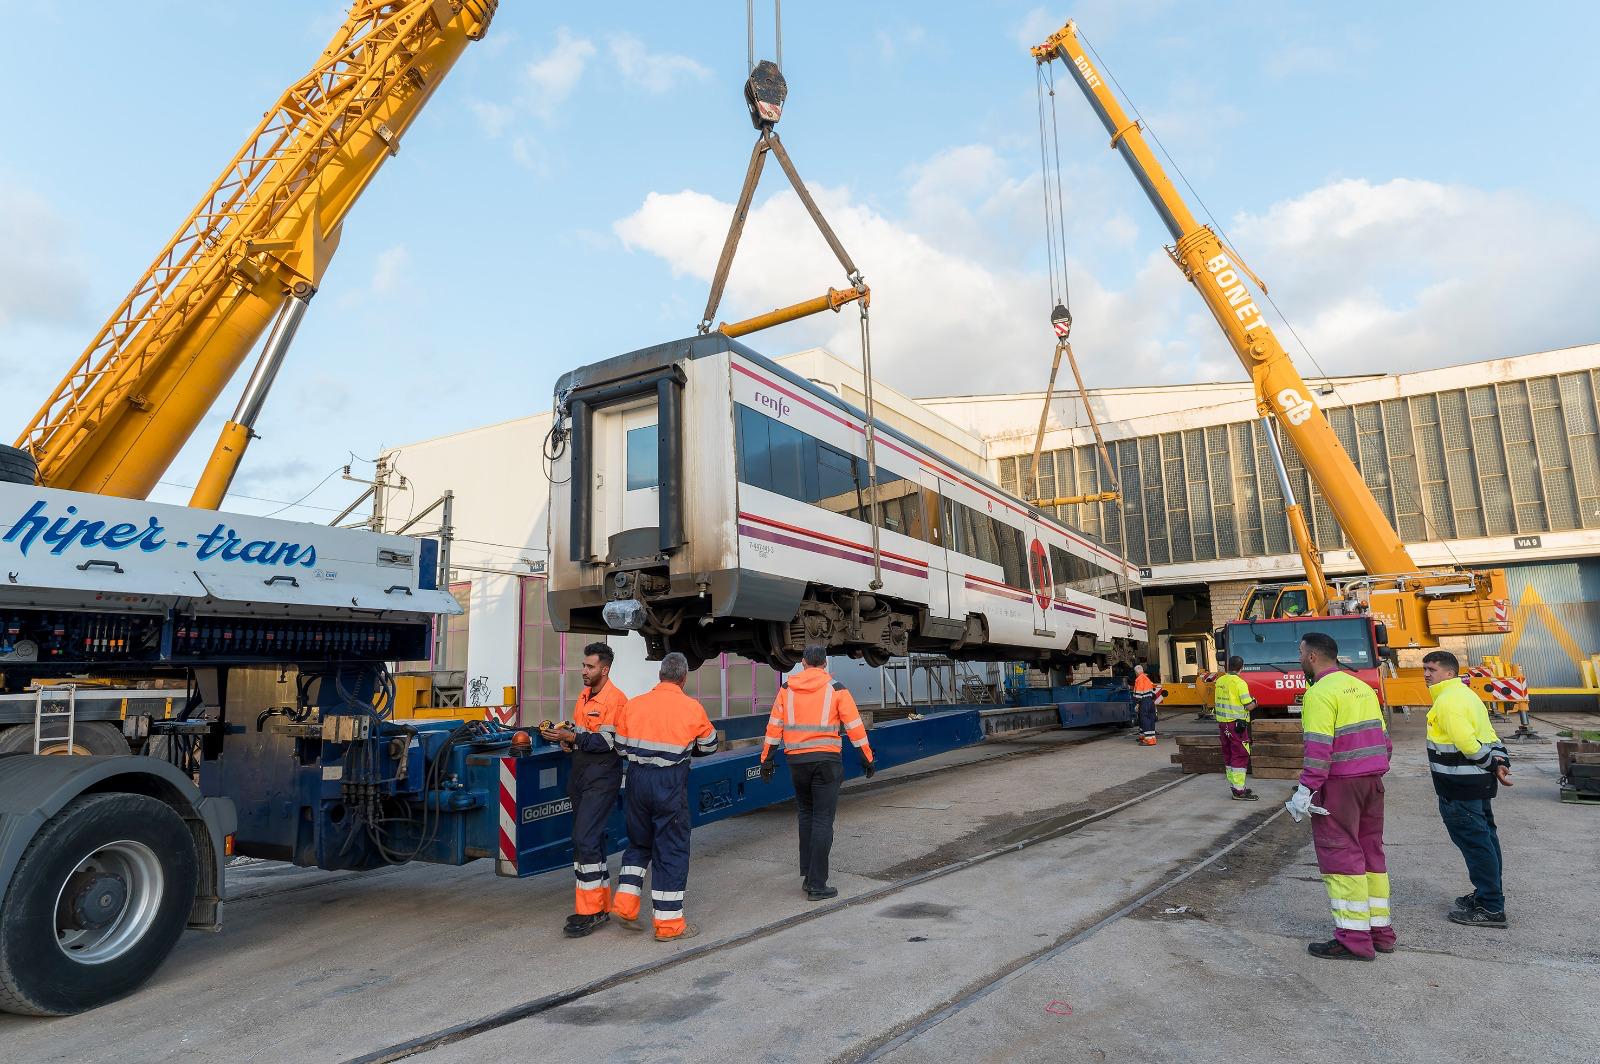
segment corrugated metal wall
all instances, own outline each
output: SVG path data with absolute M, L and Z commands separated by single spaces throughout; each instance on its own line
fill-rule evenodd
M 1330 424 L 1405 542 L 1600 528 L 1600 440 L 1596 402 L 1600 387 L 1600 369 L 1524 379 L 1327 410 Z M 1139 564 L 1152 565 L 1287 553 L 1292 550 L 1270 454 L 1258 423 L 1247 421 L 1113 442 L 1108 446 L 1122 482 L 1127 510 L 1127 556 Z M 1103 490 L 1099 458 L 1092 445 L 1046 452 L 1041 458 L 1041 497 L 1087 494 Z M 1285 463 L 1321 550 L 1340 550 L 1347 545 L 1324 498 L 1311 488 L 1298 455 L 1285 443 Z M 1114 550 L 1122 548 L 1116 502 L 1057 507 L 1055 517 L 1098 537 Z M 1027 485 L 1031 454 L 999 460 L 1000 485 L 1014 494 Z
M 1491 654 L 1517 662 L 1528 676 L 1532 687 L 1575 687 L 1583 685 L 1578 662 L 1600 650 L 1600 558 L 1572 562 L 1506 566 L 1513 607 L 1513 632 L 1505 637 L 1472 637 L 1467 640 L 1468 653 L 1474 663 Z

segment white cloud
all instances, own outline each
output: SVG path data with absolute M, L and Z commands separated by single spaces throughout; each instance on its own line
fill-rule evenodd
M 1047 285 L 1040 275 L 948 249 L 858 203 L 842 190 L 812 187 L 813 194 L 871 285 L 875 373 L 889 384 L 915 394 L 997 392 L 1042 386 L 1052 348 Z M 842 282 L 841 271 L 793 193 L 786 190 L 752 209 L 720 314 L 727 321 L 803 299 Z M 1107 292 L 1085 275 L 1075 293 L 1075 307 L 1085 320 L 1080 340 L 1106 360 L 1092 375 L 1096 380 L 1189 379 L 1179 357 L 1182 345 L 1161 339 L 1175 316 L 1169 296 L 1176 280 L 1156 271 L 1172 269 L 1157 250 L 1131 290 Z M 639 210 L 613 227 L 626 246 L 660 256 L 675 274 L 709 281 L 732 205 L 694 191 L 671 194 L 651 193 Z M 779 351 L 820 343 L 849 360 L 860 352 L 855 308 L 838 315 L 823 314 L 753 341 L 756 347 Z M 1148 331 L 1127 329 L 1129 320 L 1162 326 Z
M 626 81 L 649 92 L 658 94 L 668 92 L 684 81 L 707 81 L 711 76 L 711 70 L 688 56 L 663 52 L 650 52 L 643 40 L 631 34 L 620 34 L 609 38 L 609 50 L 618 70 Z
M 581 79 L 588 62 L 596 52 L 595 46 L 589 39 L 576 36 L 566 27 L 557 30 L 556 42 L 547 53 L 527 65 L 522 74 L 530 89 L 529 105 L 534 112 L 547 120 L 553 118 L 559 108 L 570 96 Z
M 1350 179 L 1337 181 L 1236 220 L 1233 231 L 1314 354 L 1330 372 L 1378 371 L 1438 366 L 1593 341 L 1600 337 L 1600 308 L 1592 298 L 1592 279 L 1600 273 L 1600 221 L 1576 210 L 1533 200 L 1521 194 L 1400 178 L 1379 184 Z
M 42 195 L 0 174 L 0 327 L 15 325 L 56 325 L 77 323 L 85 311 L 88 282 L 84 268 L 69 250 L 73 242 L 71 226 Z
M 1600 268 L 1600 227 L 1592 217 L 1507 194 L 1398 179 L 1378 186 L 1362 181 L 1337 181 L 1234 222 L 1233 234 L 1329 373 L 1416 369 L 1591 341 L 1600 336 L 1600 313 L 1584 287 Z M 1048 284 L 1031 257 L 1038 251 L 1037 182 L 1014 179 L 1003 161 L 981 145 L 944 151 L 910 171 L 906 217 L 893 219 L 839 189 L 812 187 L 818 202 L 871 284 L 875 371 L 886 383 L 918 395 L 1008 391 L 1042 387 L 1051 351 Z M 1112 283 L 1076 256 L 1117 244 L 1122 259 L 1136 229 L 1126 215 L 1101 213 L 1074 221 L 1097 240 L 1069 240 L 1075 349 L 1091 386 L 1239 379 L 1244 371 L 1197 296 L 1154 241 L 1126 279 Z M 752 209 L 719 317 L 731 320 L 807 298 L 841 281 L 841 271 L 792 192 L 785 190 Z M 695 191 L 650 194 L 638 210 L 612 227 L 626 247 L 658 256 L 677 276 L 709 281 L 732 205 Z M 754 339 L 754 347 L 778 352 L 819 343 L 850 359 L 859 349 L 855 311 L 823 314 Z M 1012 240 L 995 238 L 1012 227 L 1024 234 Z
M 491 138 L 499 138 L 517 117 L 516 109 L 508 104 L 475 99 L 468 101 L 467 105 L 474 115 L 485 134 Z
M 879 54 L 883 62 L 892 63 L 905 56 L 917 56 L 925 50 L 928 39 L 926 30 L 922 26 L 913 24 L 908 26 L 899 26 L 893 33 L 880 29 L 875 36 Z
M 407 277 L 410 260 L 409 249 L 403 244 L 396 244 L 384 249 L 377 257 L 370 288 L 373 294 L 382 296 L 394 294 L 402 288 Z
M 549 177 L 551 173 L 549 154 L 538 141 L 530 137 L 517 137 L 512 144 L 511 152 L 513 160 L 520 166 L 539 177 Z

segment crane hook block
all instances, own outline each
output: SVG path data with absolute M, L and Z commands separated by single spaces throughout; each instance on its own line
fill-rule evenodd
M 1052 313 L 1051 318 L 1054 331 L 1058 339 L 1064 340 L 1068 338 L 1072 324 L 1072 317 L 1069 310 L 1062 303 L 1058 303 Z
M 769 60 L 763 60 L 755 66 L 747 80 L 744 91 L 753 126 L 759 131 L 771 129 L 780 119 L 787 92 L 786 82 L 777 65 Z

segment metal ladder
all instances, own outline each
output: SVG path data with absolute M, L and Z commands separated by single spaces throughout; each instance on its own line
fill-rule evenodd
M 35 693 L 33 752 L 37 756 L 46 743 L 65 742 L 65 755 L 75 754 L 76 685 L 63 685 L 58 687 L 39 688 Z M 62 703 L 59 694 L 62 690 L 66 692 L 65 709 L 46 707 L 59 707 Z M 46 726 L 53 726 L 56 733 L 46 734 Z M 59 733 L 64 722 L 64 735 Z

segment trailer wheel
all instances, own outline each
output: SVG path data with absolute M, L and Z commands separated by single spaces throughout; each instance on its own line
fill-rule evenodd
M 64 741 L 47 739 L 41 746 L 40 755 L 60 755 L 70 753 L 78 755 L 126 755 L 132 751 L 117 726 L 106 722 L 86 722 L 76 725 L 73 745 L 70 751 Z M 33 750 L 33 730 L 30 724 L 0 728 L 0 754 L 18 752 L 31 754 Z
M 0 1009 L 25 1015 L 60 1016 L 91 1009 L 132 992 L 150 976 L 172 950 L 186 925 L 199 874 L 194 842 L 182 818 L 164 802 L 139 794 L 90 794 L 73 800 L 38 831 L 18 864 L 0 906 Z

